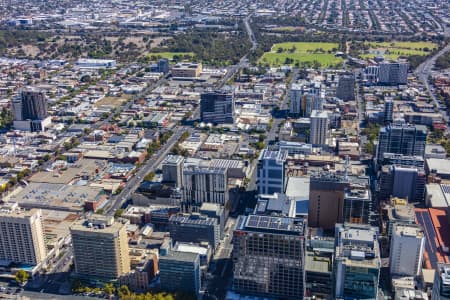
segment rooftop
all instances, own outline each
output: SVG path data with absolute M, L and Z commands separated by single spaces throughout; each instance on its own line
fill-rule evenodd
M 259 232 L 266 232 L 276 234 L 298 235 L 303 236 L 305 233 L 306 222 L 300 218 L 279 217 L 252 215 L 246 216 L 240 216 L 236 224 L 235 230 L 241 230 Z

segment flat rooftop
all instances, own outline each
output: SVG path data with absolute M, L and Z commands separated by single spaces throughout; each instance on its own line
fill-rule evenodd
M 280 234 L 295 235 L 303 236 L 305 233 L 306 222 L 300 218 L 278 217 L 269 216 L 253 215 L 247 216 L 240 216 L 236 224 L 235 230 L 240 230 L 260 232 L 264 232 L 276 234 Z
M 63 184 L 41 183 L 32 182 L 27 186 L 8 197 L 7 201 L 17 202 L 21 207 L 30 208 L 39 208 L 59 210 L 79 212 L 84 210 L 84 205 L 86 201 L 97 201 L 102 195 L 103 188 L 84 186 L 78 186 Z

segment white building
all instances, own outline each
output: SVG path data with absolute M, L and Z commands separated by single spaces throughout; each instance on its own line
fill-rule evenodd
M 424 233 L 422 228 L 416 225 L 396 224 L 393 228 L 390 251 L 390 271 L 391 275 L 412 276 L 417 276 L 419 273 L 422 265 L 422 261 L 424 246 Z
M 444 264 L 438 263 L 438 265 L 437 269 L 435 273 L 435 277 L 432 292 L 432 300 L 449 300 L 450 298 L 450 264 Z
M 21 210 L 16 203 L 12 205 L 0 207 L 0 260 L 37 266 L 46 259 L 46 248 L 42 220 L 41 209 Z
M 295 115 L 307 117 L 311 114 L 312 110 L 320 110 L 322 109 L 325 96 L 325 92 L 322 88 L 321 82 L 304 82 L 302 83 L 296 83 L 292 84 L 290 91 L 290 113 Z
M 76 66 L 80 68 L 91 69 L 98 69 L 115 68 L 117 64 L 116 60 L 102 59 L 85 59 L 81 58 L 76 62 Z
M 328 117 L 328 112 L 324 111 L 313 110 L 310 118 L 311 122 L 310 129 L 310 143 L 314 145 L 326 145 L 326 141 L 328 137 L 328 126 L 329 122 Z

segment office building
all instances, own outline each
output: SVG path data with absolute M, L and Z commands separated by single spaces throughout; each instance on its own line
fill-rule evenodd
M 322 146 L 327 144 L 329 122 L 328 117 L 328 112 L 324 111 L 313 110 L 310 118 L 311 122 L 310 127 L 310 137 L 309 142 L 313 145 Z
M 384 104 L 384 108 L 383 119 L 385 125 L 391 124 L 393 121 L 393 120 L 394 100 L 386 100 Z
M 168 74 L 169 72 L 169 60 L 164 58 L 163 59 L 159 59 L 158 64 L 158 71 L 164 74 Z
M 198 296 L 201 287 L 200 270 L 200 259 L 198 254 L 194 253 L 169 250 L 168 253 L 159 257 L 160 284 L 163 290 L 192 293 Z
M 275 193 L 270 195 L 260 194 L 258 195 L 258 199 L 253 213 L 256 215 L 268 215 L 272 216 L 295 217 L 296 215 L 296 201 L 292 198 L 284 194 Z M 294 177 L 289 177 L 290 179 Z
M 422 267 L 422 262 L 425 238 L 423 229 L 418 225 L 407 225 L 397 224 L 393 226 L 393 231 L 391 241 L 389 258 L 390 258 L 389 266 L 391 275 L 406 276 L 411 276 L 413 277 L 418 276 Z
M 267 149 L 261 151 L 258 161 L 257 174 L 258 194 L 264 194 L 283 193 L 284 191 L 285 165 L 288 152 L 284 150 L 275 151 L 271 151 Z
M 334 237 L 327 237 L 313 230 L 309 230 L 311 235 L 307 240 L 305 260 L 305 286 L 306 284 L 305 294 L 310 297 L 316 297 L 316 299 L 331 299 L 333 296 L 333 272 L 334 244 L 335 240 Z
M 383 84 L 392 85 L 406 84 L 407 82 L 408 67 L 409 67 L 408 63 L 396 62 L 398 63 L 388 62 L 384 62 L 379 64 L 379 83 Z
M 438 263 L 437 270 L 436 269 L 432 292 L 432 296 L 431 300 L 449 300 L 450 298 L 450 264 L 446 264 Z
M 371 211 L 372 207 L 372 201 L 369 190 L 365 188 L 351 188 L 351 187 L 345 191 L 344 198 L 344 222 L 359 224 L 369 224 L 369 215 Z
M 379 183 L 379 200 L 387 200 L 392 196 L 394 197 L 405 198 L 410 202 L 423 202 L 425 195 L 426 175 L 424 169 L 416 166 L 400 165 L 387 165 L 381 167 L 381 173 Z
M 330 230 L 334 228 L 336 223 L 342 223 L 344 219 L 344 205 L 345 191 L 349 184 L 349 180 L 345 176 L 341 176 L 328 172 L 324 172 L 322 173 L 315 173 L 311 174 L 310 181 L 309 206 L 308 209 L 308 223 L 310 227 L 318 227 Z
M 296 83 L 292 84 L 289 94 L 290 96 L 290 114 L 295 116 L 308 117 L 310 116 L 313 110 L 322 110 L 325 96 L 325 92 L 321 86 L 321 82 L 315 82 L 311 83 L 307 82 L 300 83 Z
M 378 288 L 381 264 L 378 240 L 378 229 L 367 225 L 347 224 L 337 224 L 335 231 L 336 244 L 335 251 L 334 277 L 335 289 L 335 298 L 342 299 L 379 299 Z
M 46 96 L 43 90 L 35 88 L 29 88 L 21 91 L 20 96 L 12 100 L 12 104 L 14 119 L 14 125 L 15 129 L 19 130 L 36 132 L 39 131 L 43 131 L 51 124 L 51 120 L 48 116 L 48 108 Z
M 169 155 L 165 157 L 162 163 L 162 179 L 163 183 L 173 184 L 176 187 L 180 188 L 182 185 L 183 166 L 184 162 L 184 157 L 180 155 Z
M 130 271 L 130 263 L 127 232 L 126 231 L 127 222 L 114 221 L 114 217 L 97 215 L 93 215 L 86 219 L 77 221 L 70 229 L 74 252 L 75 270 L 78 276 L 86 278 L 94 278 L 107 281 L 117 279 Z
M 201 94 L 200 107 L 201 120 L 206 123 L 221 124 L 234 124 L 234 97 L 233 93 L 216 91 L 214 92 L 207 92 Z
M 425 152 L 425 147 L 427 135 L 427 128 L 422 125 L 417 125 L 403 124 L 395 121 L 394 123 L 381 128 L 379 134 L 379 138 L 377 150 L 377 159 L 379 162 L 382 158 L 384 153 L 388 153 L 401 154 L 409 156 L 419 156 L 423 157 Z
M 199 213 L 206 216 L 210 218 L 214 218 L 218 221 L 221 237 L 222 239 L 224 229 L 225 227 L 225 209 L 221 205 L 214 203 L 202 203 L 202 204 L 199 209 Z
M 355 78 L 353 74 L 345 74 L 347 75 L 343 75 L 339 76 L 338 87 L 337 85 L 336 92 L 336 97 L 342 100 L 347 101 L 355 100 Z
M 80 58 L 75 64 L 78 68 L 85 69 L 111 69 L 116 68 L 117 64 L 116 60 L 104 59 L 90 59 Z
M 169 231 L 173 242 L 191 242 L 196 243 L 207 242 L 214 249 L 218 246 L 221 234 L 220 229 L 220 225 L 216 218 L 212 218 L 196 213 L 190 214 L 182 214 L 172 215 L 169 220 Z
M 191 210 L 193 206 L 198 207 L 204 202 L 213 203 L 217 203 L 224 206 L 228 203 L 229 199 L 228 176 L 227 168 L 223 167 L 203 166 L 205 165 L 195 163 L 185 163 L 183 170 L 183 210 Z
M 47 253 L 44 237 L 44 231 L 42 221 L 42 214 L 40 209 L 22 210 L 18 207 L 17 203 L 0 207 L 0 261 L 36 266 L 40 264 L 45 260 Z
M 363 77 L 366 82 L 373 84 L 378 82 L 379 76 L 379 66 L 377 65 L 370 65 L 365 68 L 364 67 L 364 72 Z
M 254 215 L 238 217 L 233 235 L 233 256 L 234 268 L 232 289 L 240 294 L 281 299 L 303 299 L 304 293 L 304 258 L 305 250 L 304 239 L 306 227 L 306 223 L 303 219 Z
M 420 168 L 424 168 L 425 164 L 424 158 L 420 156 L 410 156 L 401 154 L 389 153 L 384 153 L 382 157 L 381 161 L 378 161 L 379 165 L 389 165 L 410 166 L 414 166 Z

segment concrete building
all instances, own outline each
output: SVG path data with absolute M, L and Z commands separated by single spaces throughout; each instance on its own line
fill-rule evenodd
M 203 67 L 201 63 L 179 63 L 172 67 L 172 68 L 171 72 L 173 77 L 176 78 L 178 77 L 183 78 L 195 78 L 199 77 L 203 69 Z
M 382 227 L 385 233 L 387 233 L 388 237 L 391 238 L 393 231 L 394 225 L 410 225 L 415 224 L 415 219 L 414 204 L 408 203 L 406 199 L 396 198 L 390 198 L 390 204 L 382 209 L 383 213 L 382 223 Z
M 367 225 L 345 224 L 337 224 L 335 232 L 336 243 L 335 254 L 334 274 L 335 290 L 335 298 L 340 299 L 379 299 L 378 292 L 378 288 L 381 264 L 378 240 L 378 229 Z
M 347 75 L 343 75 L 339 76 L 338 87 L 337 85 L 336 92 L 336 97 L 342 100 L 347 101 L 355 100 L 355 78 L 353 74 L 345 74 Z
M 308 223 L 310 227 L 319 227 L 325 229 L 333 229 L 336 223 L 342 223 L 344 219 L 343 210 L 344 205 L 345 191 L 349 184 L 349 180 L 343 176 L 341 176 L 331 173 L 313 173 L 310 178 L 310 188 L 308 214 Z
M 307 223 L 302 219 L 282 217 L 275 217 L 250 215 L 238 217 L 233 235 L 233 255 L 234 269 L 232 289 L 241 294 L 280 299 L 303 299 L 304 293 L 304 258 L 305 252 L 304 237 Z
M 261 151 L 258 161 L 257 179 L 258 189 L 258 194 L 264 194 L 283 193 L 284 191 L 285 165 L 288 152 L 280 150 L 278 151 L 272 151 L 265 149 Z
M 296 83 L 292 84 L 289 94 L 290 96 L 290 114 L 297 116 L 306 117 L 310 117 L 312 110 L 322 110 L 325 96 L 325 92 L 321 86 L 321 82 L 303 82 L 301 83 Z
M 221 124 L 234 124 L 234 97 L 233 93 L 216 91 L 214 92 L 207 92 L 201 94 L 200 107 L 201 120 L 206 123 Z
M 409 66 L 408 63 L 396 62 L 397 63 L 389 62 L 384 62 L 379 64 L 379 83 L 383 84 L 392 85 L 407 84 L 407 79 L 408 70 Z
M 383 120 L 385 125 L 391 124 L 393 121 L 393 120 L 394 100 L 386 100 L 384 104 Z
M 166 254 L 160 256 L 159 261 L 160 281 L 162 290 L 175 291 L 181 291 L 191 293 L 193 293 L 198 296 L 201 287 L 200 270 L 200 260 L 199 255 L 195 253 L 175 251 L 171 250 Z
M 97 215 L 93 215 L 88 218 L 77 222 L 70 228 L 74 252 L 75 270 L 78 276 L 88 278 L 96 278 L 107 281 L 117 279 L 121 276 L 130 272 L 130 263 L 128 243 L 126 228 L 127 222 L 115 221 L 113 217 Z
M 21 210 L 17 204 L 0 206 L 0 260 L 4 262 L 11 262 L 36 266 L 43 262 L 46 258 L 47 252 L 44 236 L 44 231 L 42 221 L 42 214 L 40 209 Z
M 184 162 L 184 157 L 180 155 L 169 155 L 165 157 L 162 163 L 162 182 L 172 184 L 176 187 L 180 188 L 182 185 L 183 166 Z
M 422 267 L 422 261 L 425 241 L 423 229 L 417 225 L 405 225 L 398 224 L 394 225 L 392 234 L 389 259 L 390 257 L 390 271 L 391 275 L 408 276 L 418 276 Z
M 220 224 L 216 218 L 212 218 L 196 213 L 191 214 L 182 214 L 172 215 L 169 220 L 169 230 L 171 238 L 175 242 L 192 242 L 196 243 L 207 242 L 215 250 L 220 241 L 221 234 L 220 229 Z
M 310 129 L 310 137 L 309 142 L 313 145 L 326 145 L 327 143 L 329 122 L 328 117 L 328 113 L 325 111 L 312 110 L 310 120 L 311 120 Z
M 381 128 L 379 134 L 379 138 L 377 150 L 377 160 L 380 161 L 384 153 L 390 153 L 401 154 L 411 156 L 419 156 L 423 157 L 425 152 L 425 147 L 427 135 L 427 128 L 422 125 L 414 125 L 398 123 L 395 122 L 392 124 Z
M 439 263 L 437 269 L 435 273 L 435 277 L 432 291 L 432 295 L 431 300 L 449 300 L 450 298 L 450 264 L 443 264 Z

